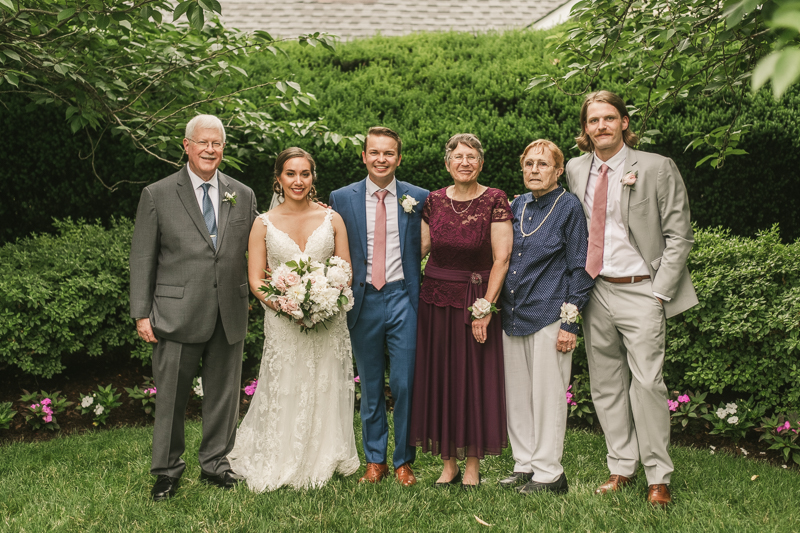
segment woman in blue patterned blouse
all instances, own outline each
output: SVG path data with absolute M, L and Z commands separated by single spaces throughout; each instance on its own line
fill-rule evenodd
M 577 315 L 587 302 L 594 281 L 585 270 L 588 234 L 585 215 L 578 199 L 559 185 L 558 180 L 564 169 L 564 155 L 551 141 L 540 139 L 529 144 L 520 158 L 524 185 L 530 191 L 512 201 L 514 243 L 508 272 L 501 296 L 508 432 L 515 462 L 514 472 L 499 482 L 503 487 L 516 487 L 521 494 L 543 491 L 567 493 L 568 485 L 561 463 L 568 410 L 566 393 L 571 373 L 571 360 L 576 341 Z

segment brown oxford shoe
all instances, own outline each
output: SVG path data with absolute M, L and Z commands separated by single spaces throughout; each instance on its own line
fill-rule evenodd
M 395 470 L 395 476 L 398 481 L 404 486 L 408 487 L 412 486 L 418 482 L 411 468 L 409 463 L 405 463 Z
M 648 489 L 647 501 L 654 506 L 666 507 L 666 506 L 673 501 L 667 484 L 654 484 L 649 486 Z
M 359 483 L 377 483 L 387 476 L 389 471 L 387 464 L 383 463 L 367 463 L 367 469 L 364 475 L 359 479 Z
M 604 494 L 607 492 L 615 492 L 623 487 L 633 482 L 630 478 L 621 475 L 611 474 L 609 478 L 605 483 L 601 485 L 595 490 L 595 494 Z

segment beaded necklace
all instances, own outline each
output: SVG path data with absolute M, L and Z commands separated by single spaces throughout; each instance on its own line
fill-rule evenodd
M 529 233 L 525 233 L 523 229 L 524 220 L 527 203 L 525 203 L 520 221 L 520 231 L 524 239 L 525 238 L 534 234 L 539 230 L 549 217 L 552 213 L 556 205 L 559 200 L 564 194 L 567 190 L 563 190 L 561 194 L 557 197 L 552 206 L 549 212 L 536 229 Z

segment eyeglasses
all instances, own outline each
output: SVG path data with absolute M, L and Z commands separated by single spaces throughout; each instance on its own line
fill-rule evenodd
M 474 155 L 470 154 L 465 157 L 459 154 L 460 155 L 450 156 L 450 160 L 455 162 L 458 164 L 462 163 L 465 159 L 468 164 L 472 165 L 476 164 L 480 159 Z
M 208 149 L 210 145 L 214 150 L 218 150 L 224 147 L 226 143 L 222 142 L 200 141 L 196 141 L 192 139 L 186 138 L 190 141 L 196 144 L 204 149 Z
M 526 161 L 524 164 L 524 169 L 527 171 L 531 171 L 538 166 L 540 172 L 549 170 L 553 166 L 544 161 Z

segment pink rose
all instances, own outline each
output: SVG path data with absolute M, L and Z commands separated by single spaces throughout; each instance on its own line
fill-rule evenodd
M 301 277 L 296 273 L 292 271 L 286 274 L 284 279 L 287 286 L 297 285 L 301 281 Z
M 623 177 L 621 181 L 623 185 L 633 187 L 637 179 L 638 175 L 638 171 L 636 172 L 631 172 L 627 174 Z

